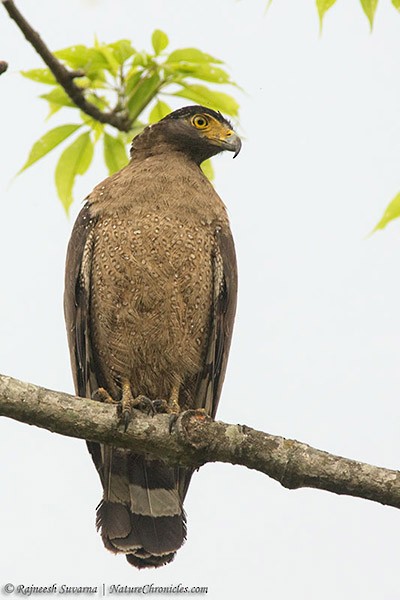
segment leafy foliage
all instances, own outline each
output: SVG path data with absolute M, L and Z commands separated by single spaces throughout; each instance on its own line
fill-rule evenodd
M 320 21 L 320 27 L 322 30 L 323 19 L 326 12 L 335 4 L 336 0 L 316 0 L 316 3 Z
M 72 202 L 72 191 L 74 182 L 77 175 L 83 175 L 89 167 L 93 157 L 93 153 L 94 145 L 91 138 L 90 131 L 86 131 L 79 136 L 74 142 L 63 151 L 56 167 L 55 176 L 56 185 L 59 196 L 62 200 L 66 211 Z
M 360 0 L 360 3 L 363 10 L 369 21 L 371 29 L 372 31 L 374 20 L 375 12 L 378 4 L 378 0 Z M 322 29 L 322 24 L 325 13 L 336 3 L 336 0 L 316 0 L 316 3 L 320 21 L 320 25 Z M 396 9 L 400 11 L 400 0 L 391 0 L 393 5 Z
M 20 173 L 44 156 L 80 128 L 81 124 L 65 124 L 57 127 L 49 131 L 34 144 L 31 150 L 27 160 L 21 169 Z
M 81 112 L 58 83 L 48 68 L 30 70 L 21 72 L 26 77 L 51 88 L 40 96 L 49 104 L 49 117 L 62 109 L 73 110 L 81 123 L 61 125 L 47 132 L 34 145 L 20 172 L 26 169 L 83 128 L 79 135 L 62 152 L 57 165 L 55 175 L 57 192 L 67 213 L 73 200 L 73 187 L 77 176 L 85 173 L 91 164 L 95 145 L 102 141 L 105 162 L 110 175 L 121 168 L 128 162 L 126 145 L 145 125 L 159 120 L 172 110 L 166 99 L 182 98 L 214 108 L 234 117 L 238 115 L 238 104 L 233 97 L 205 84 L 235 86 L 220 60 L 196 48 L 182 48 L 166 53 L 169 42 L 167 34 L 160 30 L 155 30 L 151 36 L 152 52 L 137 51 L 126 38 L 109 44 L 100 43 L 96 39 L 93 48 L 80 44 L 54 52 L 55 56 L 67 67 L 77 72 L 74 82 L 83 92 L 87 100 L 103 111 L 111 111 L 128 117 L 131 124 L 129 133 L 118 132 L 116 136 L 109 132 L 110 125 L 105 125 Z M 207 174 L 212 175 L 212 167 L 209 163 L 204 169 Z
M 387 207 L 382 217 L 373 230 L 372 234 L 378 230 L 383 229 L 393 220 L 400 217 L 400 193 L 398 193 L 392 200 Z M 362 8 L 369 21 L 371 29 L 372 31 L 375 13 L 378 4 L 378 0 L 360 0 Z M 316 0 L 316 4 L 319 16 L 321 29 L 325 13 L 336 3 L 336 0 Z M 400 12 L 400 0 L 391 0 L 393 6 Z
M 388 224 L 390 222 L 395 219 L 400 217 L 400 193 L 398 193 L 392 200 L 387 207 L 381 219 L 374 228 L 372 232 L 373 233 L 380 229 L 384 229 Z
M 114 137 L 105 132 L 104 133 L 103 141 L 104 147 L 104 159 L 110 175 L 119 170 L 127 164 L 128 160 L 128 156 L 125 144 L 121 137 Z
M 360 0 L 361 2 L 362 7 L 370 23 L 371 31 L 373 27 L 373 25 L 374 17 L 378 1 L 379 0 Z

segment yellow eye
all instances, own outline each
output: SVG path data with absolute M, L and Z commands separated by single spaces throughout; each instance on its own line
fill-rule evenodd
M 208 122 L 207 118 L 203 115 L 195 115 L 192 119 L 192 123 L 195 127 L 199 129 L 203 129 L 207 127 L 208 126 Z

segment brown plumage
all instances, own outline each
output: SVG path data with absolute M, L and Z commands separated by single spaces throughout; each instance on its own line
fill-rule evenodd
M 151 400 L 166 400 L 168 412 L 174 413 L 190 408 L 204 408 L 210 416 L 215 416 L 226 367 L 236 304 L 236 262 L 233 242 L 224 204 L 198 166 L 202 161 L 224 150 L 240 152 L 240 140 L 221 114 L 199 105 L 178 109 L 133 139 L 130 164 L 95 187 L 77 218 L 68 248 L 65 293 L 65 313 L 76 394 L 90 398 L 100 388 L 115 400 L 126 403 L 142 394 Z M 97 521 L 105 546 L 114 553 L 124 553 L 130 563 L 138 567 L 159 566 L 170 562 L 185 539 L 187 526 L 182 504 L 193 472 L 189 469 L 169 466 L 149 456 L 138 456 L 130 451 L 87 442 L 103 486 L 103 499 L 98 508 Z

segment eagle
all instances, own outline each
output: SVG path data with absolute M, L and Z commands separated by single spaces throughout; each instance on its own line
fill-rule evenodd
M 197 105 L 178 109 L 145 129 L 132 140 L 129 164 L 97 185 L 87 197 L 74 225 L 67 252 L 64 305 L 69 347 L 76 394 L 82 397 L 95 397 L 118 403 L 127 427 L 132 407 L 145 408 L 147 403 L 173 416 L 188 409 L 202 409 L 214 419 L 226 369 L 236 307 L 237 271 L 234 245 L 225 206 L 200 167 L 202 162 L 225 150 L 238 154 L 242 143 L 230 122 L 217 111 Z M 87 445 L 101 480 L 104 495 L 97 509 L 96 524 L 106 548 L 115 553 L 125 554 L 128 562 L 138 568 L 161 566 L 171 562 L 186 538 L 186 518 L 183 506 L 193 469 L 168 465 L 159 458 L 88 441 Z

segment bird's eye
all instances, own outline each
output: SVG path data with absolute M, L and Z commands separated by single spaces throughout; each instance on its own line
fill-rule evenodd
M 199 129 L 203 129 L 207 127 L 208 123 L 208 120 L 202 115 L 195 115 L 192 120 L 192 124 L 197 128 Z

